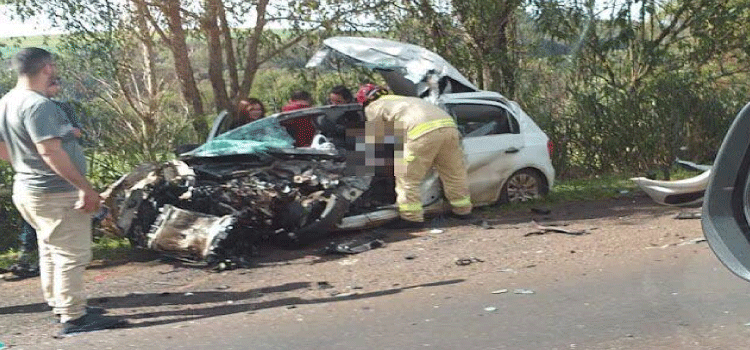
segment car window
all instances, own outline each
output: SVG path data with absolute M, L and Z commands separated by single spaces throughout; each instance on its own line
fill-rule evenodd
M 459 130 L 464 137 L 474 137 L 497 134 L 518 133 L 518 124 L 510 113 L 502 107 L 485 104 L 478 104 L 464 103 L 462 104 L 455 104 L 447 106 L 450 113 L 456 118 Z

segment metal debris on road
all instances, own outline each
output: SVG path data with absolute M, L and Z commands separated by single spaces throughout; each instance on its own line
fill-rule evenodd
M 456 265 L 461 266 L 466 266 L 476 262 L 479 263 L 484 262 L 484 260 L 474 257 L 469 257 L 467 258 L 457 258 L 455 262 Z
M 677 214 L 674 218 L 677 219 L 701 219 L 701 214 L 702 214 L 700 210 L 696 211 L 682 211 Z
M 488 306 L 490 307 L 485 307 L 484 310 L 488 312 L 493 312 L 497 310 L 497 308 L 493 306 Z
M 690 240 L 679 243 L 678 246 L 686 245 L 691 244 L 695 244 L 702 243 L 707 241 L 705 237 L 699 237 Z
M 437 229 L 432 229 L 428 232 L 431 234 L 439 234 L 444 233 L 444 230 L 440 229 L 435 228 Z
M 356 254 L 382 247 L 386 245 L 384 241 L 380 239 L 369 237 L 361 238 L 342 243 L 331 242 L 324 250 L 324 254 Z
M 498 290 L 492 291 L 492 294 L 500 294 L 507 293 L 508 291 L 508 289 L 502 289 Z
M 561 228 L 554 226 L 546 226 L 538 224 L 535 220 L 531 220 L 531 227 L 537 231 L 527 233 L 523 236 L 540 235 L 552 232 L 555 233 L 562 233 L 572 235 L 584 235 L 590 233 L 585 230 L 570 230 Z
M 534 294 L 536 293 L 532 290 L 526 289 L 516 289 L 512 292 L 515 294 Z

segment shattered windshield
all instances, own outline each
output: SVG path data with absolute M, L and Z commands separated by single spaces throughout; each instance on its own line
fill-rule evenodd
M 204 157 L 210 157 L 231 155 L 264 153 L 271 149 L 293 148 L 295 140 L 289 135 L 284 127 L 280 125 L 279 121 L 275 118 L 264 118 L 228 131 L 216 137 L 197 148 L 189 152 L 183 154 L 183 156 Z

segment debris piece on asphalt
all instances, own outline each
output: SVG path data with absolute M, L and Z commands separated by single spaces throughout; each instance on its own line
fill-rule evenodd
M 432 229 L 428 232 L 431 234 L 439 234 L 444 233 L 444 230 L 440 229 L 435 228 L 437 229 Z
M 526 289 L 516 289 L 512 292 L 515 294 L 534 294 L 536 293 L 532 290 Z
M 702 243 L 707 241 L 705 237 L 699 237 L 690 240 L 679 243 L 678 246 L 681 246 L 691 244 L 695 244 Z
M 557 233 L 562 233 L 572 235 L 584 235 L 589 233 L 585 230 L 570 230 L 561 228 L 554 226 L 546 226 L 538 224 L 535 220 L 531 220 L 531 227 L 537 231 L 527 233 L 523 236 L 540 235 L 552 232 Z
M 348 260 L 339 261 L 338 263 L 343 266 L 347 266 L 356 264 L 358 261 L 358 259 L 346 259 Z
M 536 214 L 545 215 L 547 215 L 551 213 L 551 209 L 547 208 L 537 208 L 534 207 L 530 208 L 530 211 Z
M 476 262 L 479 263 L 484 262 L 484 260 L 474 257 L 469 257 L 467 258 L 457 258 L 455 262 L 456 265 L 461 266 L 466 266 Z
M 677 219 L 701 219 L 701 211 L 681 211 L 673 218 Z
M 325 281 L 319 281 L 321 282 L 317 282 L 317 285 L 318 289 L 329 289 L 334 287 L 329 283 Z
M 493 312 L 497 310 L 497 308 L 493 306 L 488 306 L 490 307 L 485 307 L 484 310 L 488 312 Z
M 508 289 L 502 289 L 498 290 L 492 291 L 492 294 L 500 294 L 507 293 L 508 291 Z
M 386 245 L 384 241 L 380 239 L 369 237 L 365 238 L 361 238 L 342 243 L 331 242 L 324 250 L 324 254 L 356 254 L 382 247 Z
M 417 258 L 417 256 L 415 255 L 408 255 L 404 257 L 407 260 L 413 260 Z
M 215 287 L 215 289 L 220 290 L 225 290 L 230 288 L 230 286 L 226 285 L 222 285 Z

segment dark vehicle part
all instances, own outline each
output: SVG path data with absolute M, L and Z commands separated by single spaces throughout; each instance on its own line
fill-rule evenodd
M 750 281 L 750 139 L 747 134 L 750 129 L 750 103 L 740 111 L 724 139 L 712 168 L 708 186 L 705 194 L 702 212 L 702 228 L 708 242 L 713 251 L 722 263 L 732 272 L 743 279 Z
M 233 257 L 242 257 L 251 253 L 258 242 L 266 239 L 290 247 L 298 247 L 327 236 L 348 212 L 350 204 L 358 199 L 370 184 L 370 176 L 343 176 L 347 162 L 332 155 L 310 154 L 291 154 L 283 152 L 276 155 L 267 155 L 261 158 L 231 156 L 168 162 L 146 174 L 131 177 L 133 186 L 110 201 L 121 204 L 117 213 L 116 225 L 122 235 L 128 238 L 134 246 L 149 248 L 176 257 L 214 262 Z
M 502 188 L 500 198 L 500 203 L 509 203 L 523 202 L 543 196 L 548 192 L 547 183 L 538 172 L 532 169 L 521 169 L 510 176 Z

